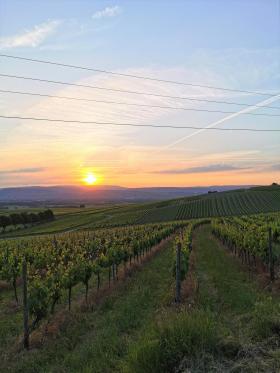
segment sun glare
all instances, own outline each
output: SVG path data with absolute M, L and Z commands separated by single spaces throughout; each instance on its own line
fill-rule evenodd
M 88 173 L 84 179 L 85 184 L 89 185 L 93 185 L 96 184 L 97 180 L 97 177 L 92 173 Z

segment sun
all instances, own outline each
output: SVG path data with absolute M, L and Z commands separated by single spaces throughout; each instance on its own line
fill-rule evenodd
M 82 180 L 86 183 L 85 184 L 89 185 L 93 185 L 96 184 L 97 180 L 97 176 L 92 173 L 87 173 L 86 177 Z

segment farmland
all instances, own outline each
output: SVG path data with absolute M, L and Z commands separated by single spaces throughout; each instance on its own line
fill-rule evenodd
M 209 1 L 181 0 L 135 1 L 70 1 L 0 0 L 0 257 L 0 373 L 280 373 L 280 129 L 279 0 Z
M 279 367 L 280 288 L 280 224 L 279 191 L 276 187 L 262 189 L 242 190 L 146 204 L 103 206 L 56 212 L 56 220 L 13 232 L 12 239 L 3 235 L 0 241 L 0 354 L 8 370 L 14 372 L 26 371 L 37 372 L 68 371 L 121 372 L 172 372 L 179 368 L 197 371 L 224 371 L 240 367 L 241 371 L 256 371 L 256 363 L 265 371 L 278 372 Z M 28 316 L 28 328 L 24 329 L 24 315 Z M 178 272 L 177 259 L 180 245 L 180 267 Z M 177 289 L 181 294 L 177 299 Z M 273 279 L 270 273 L 273 266 Z
M 246 214 L 252 214 L 274 212 L 280 210 L 280 186 L 272 186 L 264 188 L 263 187 L 208 194 L 197 196 L 153 203 L 123 204 L 91 206 L 85 208 L 61 207 L 52 207 L 56 220 L 24 229 L 16 229 L 11 228 L 7 229 L 7 233 L 0 235 L 0 237 L 16 237 L 32 235 L 51 234 L 82 229 L 88 229 L 97 228 L 161 222 L 227 216 L 240 216 Z M 20 209 L 20 212 L 39 212 L 43 210 L 38 208 L 35 209 Z M 0 210 L 2 214 L 7 214 L 7 210 Z
M 280 211 L 280 187 L 272 187 L 264 189 L 253 188 L 248 190 L 243 190 L 227 192 L 217 193 L 171 201 L 168 205 L 149 209 L 137 220 L 142 223 L 147 222 L 174 220 L 180 220 L 222 216 L 229 216 L 260 213 L 265 212 Z

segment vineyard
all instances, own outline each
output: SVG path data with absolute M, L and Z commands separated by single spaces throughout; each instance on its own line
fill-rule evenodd
M 208 195 L 193 197 L 172 201 L 168 205 L 161 207 L 160 205 L 146 210 L 141 217 L 137 220 L 140 223 L 157 222 L 172 220 L 181 220 L 203 218 L 225 216 L 229 216 L 253 214 L 269 212 L 275 212 L 280 211 L 280 187 L 268 189 L 263 190 L 256 188 L 245 190 L 217 193 L 213 193 Z
M 270 268 L 272 280 L 275 278 L 275 267 L 279 272 L 280 258 L 280 216 L 279 212 L 274 214 L 262 214 L 254 216 L 245 216 L 232 218 L 214 219 L 212 221 L 212 232 L 217 237 L 233 252 L 241 258 L 242 262 L 250 266 L 257 266 L 257 262 L 261 262 L 263 266 Z
M 18 295 L 18 280 L 25 281 L 26 292 L 25 316 L 33 320 L 27 328 L 31 333 L 43 319 L 55 312 L 55 308 L 67 292 L 68 307 L 70 311 L 73 291 L 76 286 L 81 285 L 85 288 L 85 299 L 87 303 L 89 287 L 93 282 L 99 290 L 105 271 L 108 284 L 117 279 L 119 268 L 122 264 L 125 270 L 133 262 L 139 262 L 154 246 L 177 230 L 183 224 L 173 223 L 149 225 L 78 232 L 54 236 L 47 236 L 30 239 L 26 238 L 19 240 L 1 240 L 0 245 L 0 280 L 9 284 L 13 289 L 15 304 L 23 304 Z
M 136 325 L 147 322 L 143 316 L 147 311 L 145 302 L 150 302 L 149 313 L 153 312 L 153 296 L 149 297 L 149 288 L 154 289 L 158 308 L 165 308 L 168 294 L 168 304 L 177 304 L 178 308 L 172 308 L 162 312 L 169 314 L 171 319 L 180 315 L 191 319 L 186 335 L 193 333 L 192 324 L 199 330 L 202 339 L 212 315 L 198 322 L 196 318 L 196 312 L 186 313 L 180 311 L 187 299 L 182 291 L 188 285 L 191 255 L 198 256 L 197 266 L 204 265 L 202 272 L 197 272 L 201 301 L 209 295 L 207 288 L 211 282 L 205 282 L 204 275 L 227 257 L 228 265 L 234 264 L 233 253 L 237 258 L 237 263 L 242 263 L 252 270 L 270 275 L 270 282 L 276 284 L 280 277 L 280 212 L 251 215 L 247 214 L 233 217 L 218 217 L 169 222 L 162 222 L 98 228 L 87 225 L 81 230 L 65 233 L 0 240 L 0 313 L 2 317 L 0 323 L 0 354 L 4 356 L 6 364 L 11 364 L 15 350 L 34 349 L 36 335 L 40 335 L 40 341 L 47 339 L 47 330 L 61 313 L 75 317 L 75 331 L 69 332 L 68 338 L 72 338 L 71 347 L 66 342 L 65 354 L 77 345 L 76 337 L 82 343 L 83 336 L 75 337 L 75 333 L 79 333 L 81 320 L 85 317 L 89 330 L 97 328 L 91 362 L 90 371 L 106 371 L 108 362 L 98 350 L 99 344 L 104 349 L 113 342 L 109 336 L 114 328 L 111 319 L 115 312 L 122 312 L 125 316 L 117 333 L 123 332 L 128 343 L 127 337 L 134 319 L 139 319 Z M 226 199 L 237 209 L 245 211 L 245 200 L 258 202 L 236 192 L 217 196 L 193 197 L 188 203 L 197 206 L 197 215 L 204 214 L 203 203 L 212 203 L 212 207 L 216 206 L 215 215 L 222 206 L 224 214 L 227 210 Z M 121 279 L 129 284 L 132 275 L 135 279 L 134 289 L 141 298 L 131 300 L 138 311 L 126 305 L 118 311 L 116 306 L 112 307 L 107 305 L 113 295 L 109 292 L 108 302 L 104 294 L 104 288 L 111 292 Z M 31 364 L 34 355 L 27 352 L 18 370 L 49 371 L 39 362 L 44 360 L 44 342 L 40 342 L 40 347 L 36 355 L 36 369 Z M 93 311 L 92 294 L 97 294 L 105 303 L 105 308 L 101 308 L 98 318 L 105 318 L 106 322 L 100 330 Z M 267 324 L 266 328 L 273 328 L 268 333 L 273 333 L 278 330 L 277 321 L 280 314 L 270 299 L 266 317 L 273 317 Z M 145 270 L 147 257 L 152 258 L 151 263 L 162 263 L 160 257 L 165 258 L 164 263 L 142 277 L 130 271 L 135 266 L 143 268 L 140 272 Z M 180 210 L 184 204 L 183 199 L 160 204 L 152 210 L 168 211 L 172 206 Z M 57 349 L 66 331 L 57 337 L 57 348 L 47 345 L 52 355 L 51 363 L 56 369 Z M 208 258 L 198 255 L 201 249 L 197 244 L 197 239 L 207 252 L 209 244 L 215 247 Z M 115 366 L 121 352 L 110 352 L 111 367 Z M 152 250 L 164 242 L 167 242 L 155 257 L 151 255 Z M 123 291 L 123 302 L 131 297 L 128 285 Z M 77 356 L 79 368 L 87 361 L 78 351 Z M 227 296 L 227 288 L 230 277 L 221 281 L 225 286 L 223 297 Z M 131 214 L 130 208 L 126 206 L 126 210 L 120 214 L 124 223 L 126 214 Z M 214 279 L 227 274 L 220 268 L 214 275 Z M 182 346 L 187 346 L 184 336 L 180 334 L 178 341 Z M 137 212 L 147 216 L 149 209 L 140 208 Z M 169 334 L 165 338 L 165 343 L 173 343 Z M 102 369 L 96 369 L 96 358 L 102 365 Z M 252 303 L 252 318 L 256 311 Z M 104 329 L 110 334 L 104 339 Z M 242 279 L 238 293 L 242 293 Z M 172 215 L 167 215 L 165 220 L 172 219 Z M 179 344 L 174 352 L 179 354 Z M 161 371 L 171 371 L 169 366 Z M 147 287 L 141 293 L 141 285 Z M 217 246 L 216 242 L 221 242 L 223 246 Z M 212 265 L 208 268 L 208 262 L 212 260 Z M 120 336 L 115 337 L 118 345 Z M 163 325 L 169 321 L 163 318 Z M 177 331 L 176 326 L 169 333 Z M 64 360 L 63 353 L 58 359 Z M 214 300 L 210 298 L 211 308 Z M 226 254 L 227 247 L 231 255 Z M 67 366 L 72 372 L 72 365 Z M 145 282 L 145 276 L 150 279 Z M 207 324 L 200 326 L 200 322 Z

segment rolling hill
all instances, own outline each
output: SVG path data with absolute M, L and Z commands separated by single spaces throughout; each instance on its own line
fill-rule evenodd
M 211 193 L 193 197 L 172 200 L 155 204 L 149 208 L 138 218 L 137 222 L 142 223 L 155 222 L 173 220 L 181 220 L 197 218 L 202 218 L 224 216 L 242 215 L 280 211 L 280 186 L 275 185 L 266 187 L 257 187 L 224 192 Z

